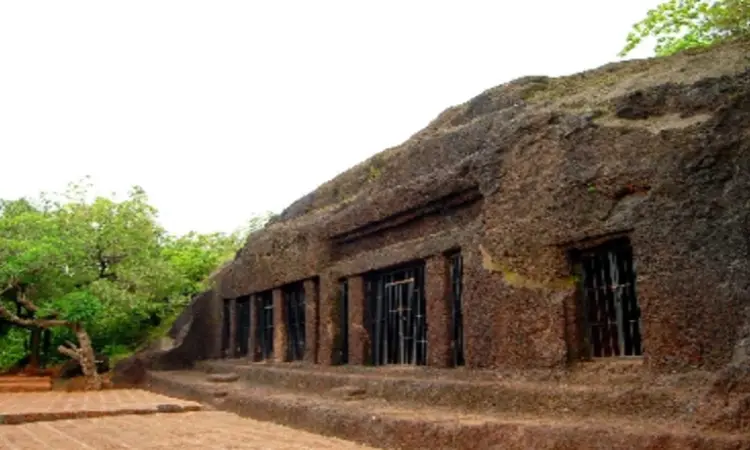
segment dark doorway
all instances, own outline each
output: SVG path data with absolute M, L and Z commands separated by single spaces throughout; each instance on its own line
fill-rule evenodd
M 239 297 L 236 302 L 236 316 L 235 314 L 237 335 L 236 340 L 236 350 L 235 355 L 239 357 L 247 356 L 249 351 L 250 323 L 250 305 L 251 305 L 249 297 Z
M 636 275 L 631 244 L 628 238 L 618 238 L 593 248 L 575 252 L 575 260 L 581 282 L 585 335 L 590 357 L 642 356 L 643 352 L 641 334 L 641 313 L 636 294 Z
M 339 310 L 340 331 L 339 362 L 341 364 L 348 364 L 349 346 L 349 320 L 348 313 L 349 309 L 348 300 L 349 295 L 348 288 L 348 281 L 344 279 L 340 281 Z
M 222 326 L 222 335 L 221 354 L 222 358 L 229 358 L 230 343 L 231 323 L 231 306 L 229 299 L 224 299 L 223 303 Z
M 305 347 L 305 295 L 303 283 L 295 283 L 284 288 L 283 291 L 286 313 L 287 324 L 287 359 L 291 361 L 300 360 L 304 359 Z
M 257 312 L 258 316 L 256 333 L 261 359 L 268 360 L 273 357 L 274 325 L 274 317 L 273 298 L 272 291 L 268 291 L 258 294 L 257 299 L 258 305 Z
M 450 283 L 452 311 L 452 357 L 454 366 L 461 366 L 465 365 L 464 345 L 463 318 L 462 295 L 462 287 L 463 261 L 461 253 L 457 252 L 449 256 Z
M 424 263 L 420 263 L 407 267 L 371 274 L 366 279 L 367 312 L 372 346 L 371 351 L 373 365 L 396 364 L 409 364 L 422 365 L 426 364 L 427 343 L 427 334 L 426 311 L 423 290 Z

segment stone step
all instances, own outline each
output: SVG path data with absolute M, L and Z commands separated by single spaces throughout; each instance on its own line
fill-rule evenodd
M 162 394 L 208 403 L 215 407 L 259 420 L 270 421 L 316 433 L 347 439 L 380 448 L 417 449 L 508 450 L 595 449 L 630 450 L 650 449 L 697 450 L 734 450 L 750 448 L 750 439 L 748 435 L 700 431 L 679 422 L 664 420 L 641 420 L 621 418 L 568 418 L 552 414 L 541 415 L 510 413 L 481 414 L 461 412 L 453 408 L 430 407 L 391 402 L 379 399 L 357 397 L 346 399 L 312 393 L 295 392 L 242 381 L 219 384 L 207 381 L 205 373 L 197 371 L 179 372 L 152 372 L 148 374 L 147 388 Z
M 699 402 L 694 391 L 679 389 L 673 386 L 648 385 L 627 383 L 597 384 L 572 383 L 565 380 L 551 381 L 528 381 L 520 378 L 505 380 L 473 379 L 450 378 L 456 371 L 409 373 L 403 370 L 354 369 L 314 366 L 273 365 L 224 360 L 201 362 L 196 369 L 211 373 L 236 373 L 244 380 L 255 384 L 310 393 L 326 393 L 338 388 L 355 388 L 365 391 L 365 397 L 425 406 L 452 407 L 478 412 L 532 414 L 551 414 L 570 417 L 587 417 L 614 416 L 663 419 L 678 417 L 690 420 Z
M 9 384 L 13 384 L 22 382 L 25 383 L 41 383 L 45 382 L 47 383 L 51 383 L 51 377 L 28 376 L 18 375 L 13 376 L 0 376 L 0 385 Z
M 16 425 L 37 422 L 46 422 L 62 420 L 130 415 L 143 415 L 199 411 L 203 409 L 200 403 L 159 396 L 144 391 L 122 390 L 72 393 L 53 392 L 35 393 L 12 393 L 0 394 L 0 425 Z
M 50 377 L 15 376 L 0 376 L 0 393 L 19 392 L 35 392 L 48 391 L 52 389 L 52 381 Z
M 9 384 L 0 385 L 0 393 L 9 393 L 32 392 L 43 392 L 52 390 L 51 386 L 45 385 L 37 385 L 19 384 L 15 385 Z

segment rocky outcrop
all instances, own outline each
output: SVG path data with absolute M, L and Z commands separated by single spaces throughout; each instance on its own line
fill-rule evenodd
M 744 311 L 750 302 L 750 99 L 749 40 L 740 40 L 706 50 L 684 52 L 671 57 L 618 63 L 563 78 L 527 77 L 492 88 L 461 105 L 450 108 L 403 144 L 384 151 L 329 181 L 290 206 L 261 231 L 254 233 L 232 263 L 219 272 L 209 320 L 194 311 L 179 319 L 170 336 L 174 338 L 187 329 L 182 344 L 162 354 L 160 365 L 171 366 L 215 354 L 220 299 L 236 298 L 314 277 L 320 281 L 320 345 L 335 341 L 337 319 L 332 304 L 339 278 L 460 248 L 464 259 L 465 340 L 470 368 L 561 368 L 577 358 L 574 329 L 576 293 L 568 258 L 570 248 L 610 236 L 628 235 L 637 265 L 637 289 L 642 311 L 646 368 L 658 372 L 703 369 L 736 373 L 733 353 L 744 348 Z M 318 352 L 324 360 L 330 349 L 321 347 Z
M 112 380 L 117 384 L 137 384 L 143 381 L 147 370 L 175 370 L 189 368 L 197 361 L 205 359 L 218 357 L 216 334 L 220 332 L 220 313 L 218 301 L 212 290 L 194 296 L 190 303 L 175 321 L 166 336 L 157 340 L 141 351 L 119 362 L 115 367 L 115 376 Z
M 636 254 L 648 366 L 655 370 L 719 369 L 730 362 L 743 322 L 740 312 L 749 303 L 750 208 L 750 71 L 748 67 L 749 40 L 741 40 L 706 50 L 685 52 L 666 58 L 621 62 L 563 78 L 527 77 L 490 89 L 462 105 L 450 108 L 405 143 L 382 152 L 328 182 L 287 208 L 275 221 L 251 238 L 219 280 L 218 295 L 233 298 L 319 275 L 326 287 L 339 276 L 361 273 L 367 261 L 396 262 L 392 254 L 414 259 L 460 247 L 465 258 L 466 342 L 473 350 L 468 362 L 473 367 L 525 366 L 560 367 L 574 354 L 564 340 L 566 306 L 575 300 L 565 253 L 569 246 L 608 235 L 628 234 Z M 476 193 L 479 204 L 442 214 L 452 197 Z M 430 218 L 419 212 L 433 208 Z M 321 340 L 331 339 L 322 328 Z

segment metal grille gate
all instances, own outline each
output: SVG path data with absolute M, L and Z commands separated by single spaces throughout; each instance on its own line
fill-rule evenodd
M 628 239 L 618 239 L 579 254 L 581 269 L 584 307 L 587 326 L 587 337 L 592 357 L 639 356 L 643 354 L 640 326 L 641 313 L 635 290 L 636 277 L 631 246 Z
M 423 282 L 424 264 L 375 274 L 368 277 L 366 285 L 368 323 L 370 327 L 372 360 L 373 365 L 396 364 L 409 364 L 422 365 L 426 364 L 427 344 L 427 334 L 426 311 L 423 292 Z
M 274 320 L 273 301 L 272 291 L 268 291 L 258 295 L 256 300 L 258 304 L 257 312 L 258 316 L 256 333 L 261 359 L 267 360 L 273 357 Z
M 286 313 L 287 337 L 287 358 L 291 361 L 304 359 L 305 349 L 305 298 L 304 287 L 301 283 L 289 286 L 284 289 L 284 298 Z
M 236 341 L 235 339 L 236 350 L 235 354 L 238 356 L 247 356 L 249 348 L 250 326 L 250 301 L 249 297 L 242 297 L 237 299 L 236 304 L 236 312 L 235 316 L 236 324 Z
M 226 358 L 230 356 L 229 353 L 230 341 L 231 325 L 230 310 L 231 308 L 229 299 L 225 299 L 223 302 L 222 329 L 221 354 L 222 358 Z
M 454 366 L 465 366 L 464 344 L 462 300 L 462 283 L 463 261 L 461 253 L 455 253 L 449 259 L 450 263 L 452 306 L 452 354 Z

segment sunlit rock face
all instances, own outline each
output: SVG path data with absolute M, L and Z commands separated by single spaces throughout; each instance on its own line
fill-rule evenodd
M 348 279 L 363 290 L 372 272 L 406 263 L 426 264 L 424 287 L 431 362 L 445 364 L 451 343 L 447 311 L 440 303 L 449 286 L 446 255 L 458 251 L 462 257 L 463 343 L 469 368 L 560 368 L 580 359 L 626 353 L 641 355 L 648 370 L 659 372 L 697 368 L 715 370 L 727 365 L 746 339 L 744 311 L 748 302 L 750 239 L 750 74 L 748 67 L 749 41 L 739 41 L 704 51 L 687 52 L 667 58 L 622 62 L 563 78 L 528 77 L 492 88 L 463 104 L 448 109 L 402 145 L 383 151 L 331 180 L 287 208 L 264 229 L 251 235 L 233 262 L 216 274 L 217 289 L 192 307 L 170 336 L 175 339 L 188 323 L 182 342 L 167 352 L 186 360 L 218 356 L 229 343 L 222 341 L 222 304 L 227 299 L 253 298 L 304 280 L 308 300 L 306 359 L 328 364 L 341 356 L 344 333 L 357 360 L 366 360 L 373 338 L 365 292 L 350 292 L 349 327 L 343 332 L 340 282 Z M 617 329 L 594 330 L 595 315 L 610 312 L 587 310 L 584 291 L 608 288 L 621 289 L 613 300 L 622 315 Z M 273 332 L 286 337 L 281 312 Z M 250 332 L 251 357 L 257 357 L 255 334 Z M 587 251 L 611 248 L 587 260 Z M 274 295 L 273 305 L 283 307 L 283 295 Z M 604 277 L 596 286 L 588 283 L 594 275 Z

